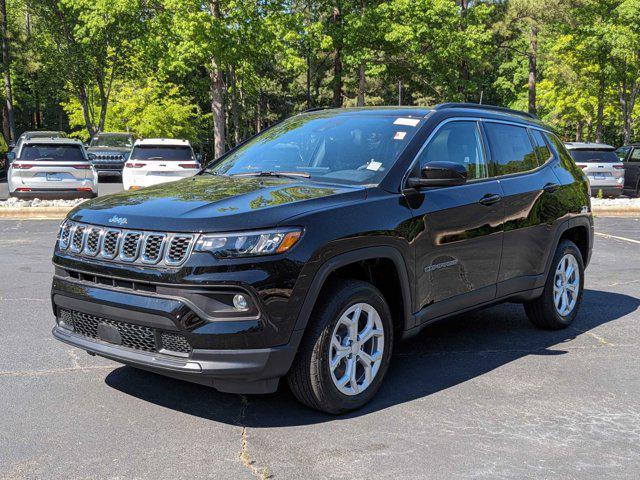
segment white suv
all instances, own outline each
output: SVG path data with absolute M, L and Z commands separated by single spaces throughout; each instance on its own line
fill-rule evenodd
M 122 181 L 125 190 L 136 189 L 189 177 L 195 175 L 201 168 L 200 162 L 196 159 L 189 140 L 176 139 L 156 138 L 152 139 L 137 140 L 123 170 Z
M 67 138 L 36 138 L 24 141 L 18 146 L 15 156 L 11 154 L 11 162 L 7 175 L 8 186 L 10 196 L 29 198 L 65 198 L 72 197 L 91 198 L 97 196 L 97 189 L 98 181 L 97 174 L 83 145 L 80 141 Z

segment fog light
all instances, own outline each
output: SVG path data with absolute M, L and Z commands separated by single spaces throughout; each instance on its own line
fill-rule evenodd
M 233 304 L 236 309 L 241 311 L 245 311 L 248 310 L 248 301 L 244 295 L 240 294 L 236 294 L 233 298 Z

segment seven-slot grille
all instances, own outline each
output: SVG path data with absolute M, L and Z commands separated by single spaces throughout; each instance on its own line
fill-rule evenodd
M 190 234 L 168 234 L 162 233 L 133 231 L 115 228 L 103 228 L 67 221 L 61 227 L 59 235 L 59 250 L 67 250 L 75 254 L 131 263 L 160 264 L 171 266 L 181 265 L 188 257 L 195 243 L 195 236 Z
M 98 340 L 98 325 L 102 323 L 116 328 L 122 340 L 122 346 L 142 351 L 168 353 L 174 352 L 182 354 L 189 354 L 193 349 L 186 338 L 179 333 L 160 331 L 146 326 L 117 321 L 80 312 L 75 310 L 59 309 L 58 314 L 59 321 L 67 328 L 72 329 L 75 333 Z

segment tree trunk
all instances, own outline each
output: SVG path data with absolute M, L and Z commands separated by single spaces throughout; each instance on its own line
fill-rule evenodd
M 10 60 L 8 39 L 7 32 L 7 19 L 6 0 L 0 0 L 0 14 L 1 16 L 0 25 L 2 40 L 2 59 L 4 74 L 5 93 L 8 127 L 8 134 L 10 138 L 10 141 L 15 141 L 15 126 L 13 105 L 12 90 L 10 71 Z
M 226 120 L 224 100 L 224 90 L 225 88 L 221 70 L 216 57 L 214 53 L 211 59 L 210 71 L 209 73 L 211 84 L 211 108 L 213 116 L 214 128 L 214 159 L 223 155 L 225 151 L 225 126 Z M 210 11 L 214 19 L 218 20 L 222 18 L 220 7 L 220 0 L 211 0 L 209 5 Z
M 584 126 L 582 121 L 578 121 L 576 125 L 576 129 L 575 140 L 577 142 L 582 142 L 583 136 L 583 128 Z
M 342 88 L 343 90 L 342 67 L 342 42 L 341 38 L 334 38 L 334 42 L 333 81 L 333 98 L 332 105 L 337 108 L 342 106 L 343 101 Z M 341 16 L 341 12 L 339 4 L 334 9 L 332 19 L 337 29 L 342 29 L 339 25 L 342 21 Z
M 259 91 L 256 106 L 256 133 L 259 133 L 262 129 L 262 118 L 261 114 L 262 98 L 262 93 L 263 92 Z
M 89 101 L 85 86 L 80 86 L 78 89 L 78 99 L 81 105 L 83 116 L 88 133 L 91 138 L 95 135 L 96 131 L 91 114 L 89 108 Z
M 311 55 L 310 50 L 307 46 L 306 61 L 306 101 L 307 109 L 313 108 L 312 107 L 311 84 Z
M 358 85 L 357 106 L 362 108 L 365 104 L 365 91 L 366 87 L 365 66 L 362 62 L 359 67 L 359 80 Z
M 233 68 L 232 66 L 230 71 L 231 87 L 231 112 L 233 125 L 234 141 L 234 145 L 238 145 L 241 141 L 240 124 L 238 104 L 238 95 L 237 80 L 234 66 Z
M 603 129 L 604 108 L 605 82 L 604 71 L 603 73 L 601 69 L 598 88 L 597 103 L 596 126 L 596 143 L 602 143 Z
M 532 25 L 530 34 L 529 57 L 529 66 L 528 89 L 528 112 L 534 114 L 536 113 L 536 93 L 537 71 L 537 42 L 538 28 Z

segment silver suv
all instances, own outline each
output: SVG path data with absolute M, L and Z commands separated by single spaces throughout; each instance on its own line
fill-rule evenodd
M 97 187 L 98 181 L 97 174 L 83 145 L 80 141 L 66 138 L 39 138 L 25 141 L 19 146 L 12 159 L 7 176 L 10 196 L 30 198 L 57 198 L 80 197 L 91 198 L 97 196 Z
M 603 196 L 613 197 L 617 197 L 621 195 L 624 184 L 624 166 L 620 161 L 615 152 L 615 148 L 609 145 L 597 143 L 591 143 L 571 142 L 565 144 L 577 166 L 581 167 L 587 176 L 590 184 L 591 192 L 592 196 L 598 195 L 601 190 Z

